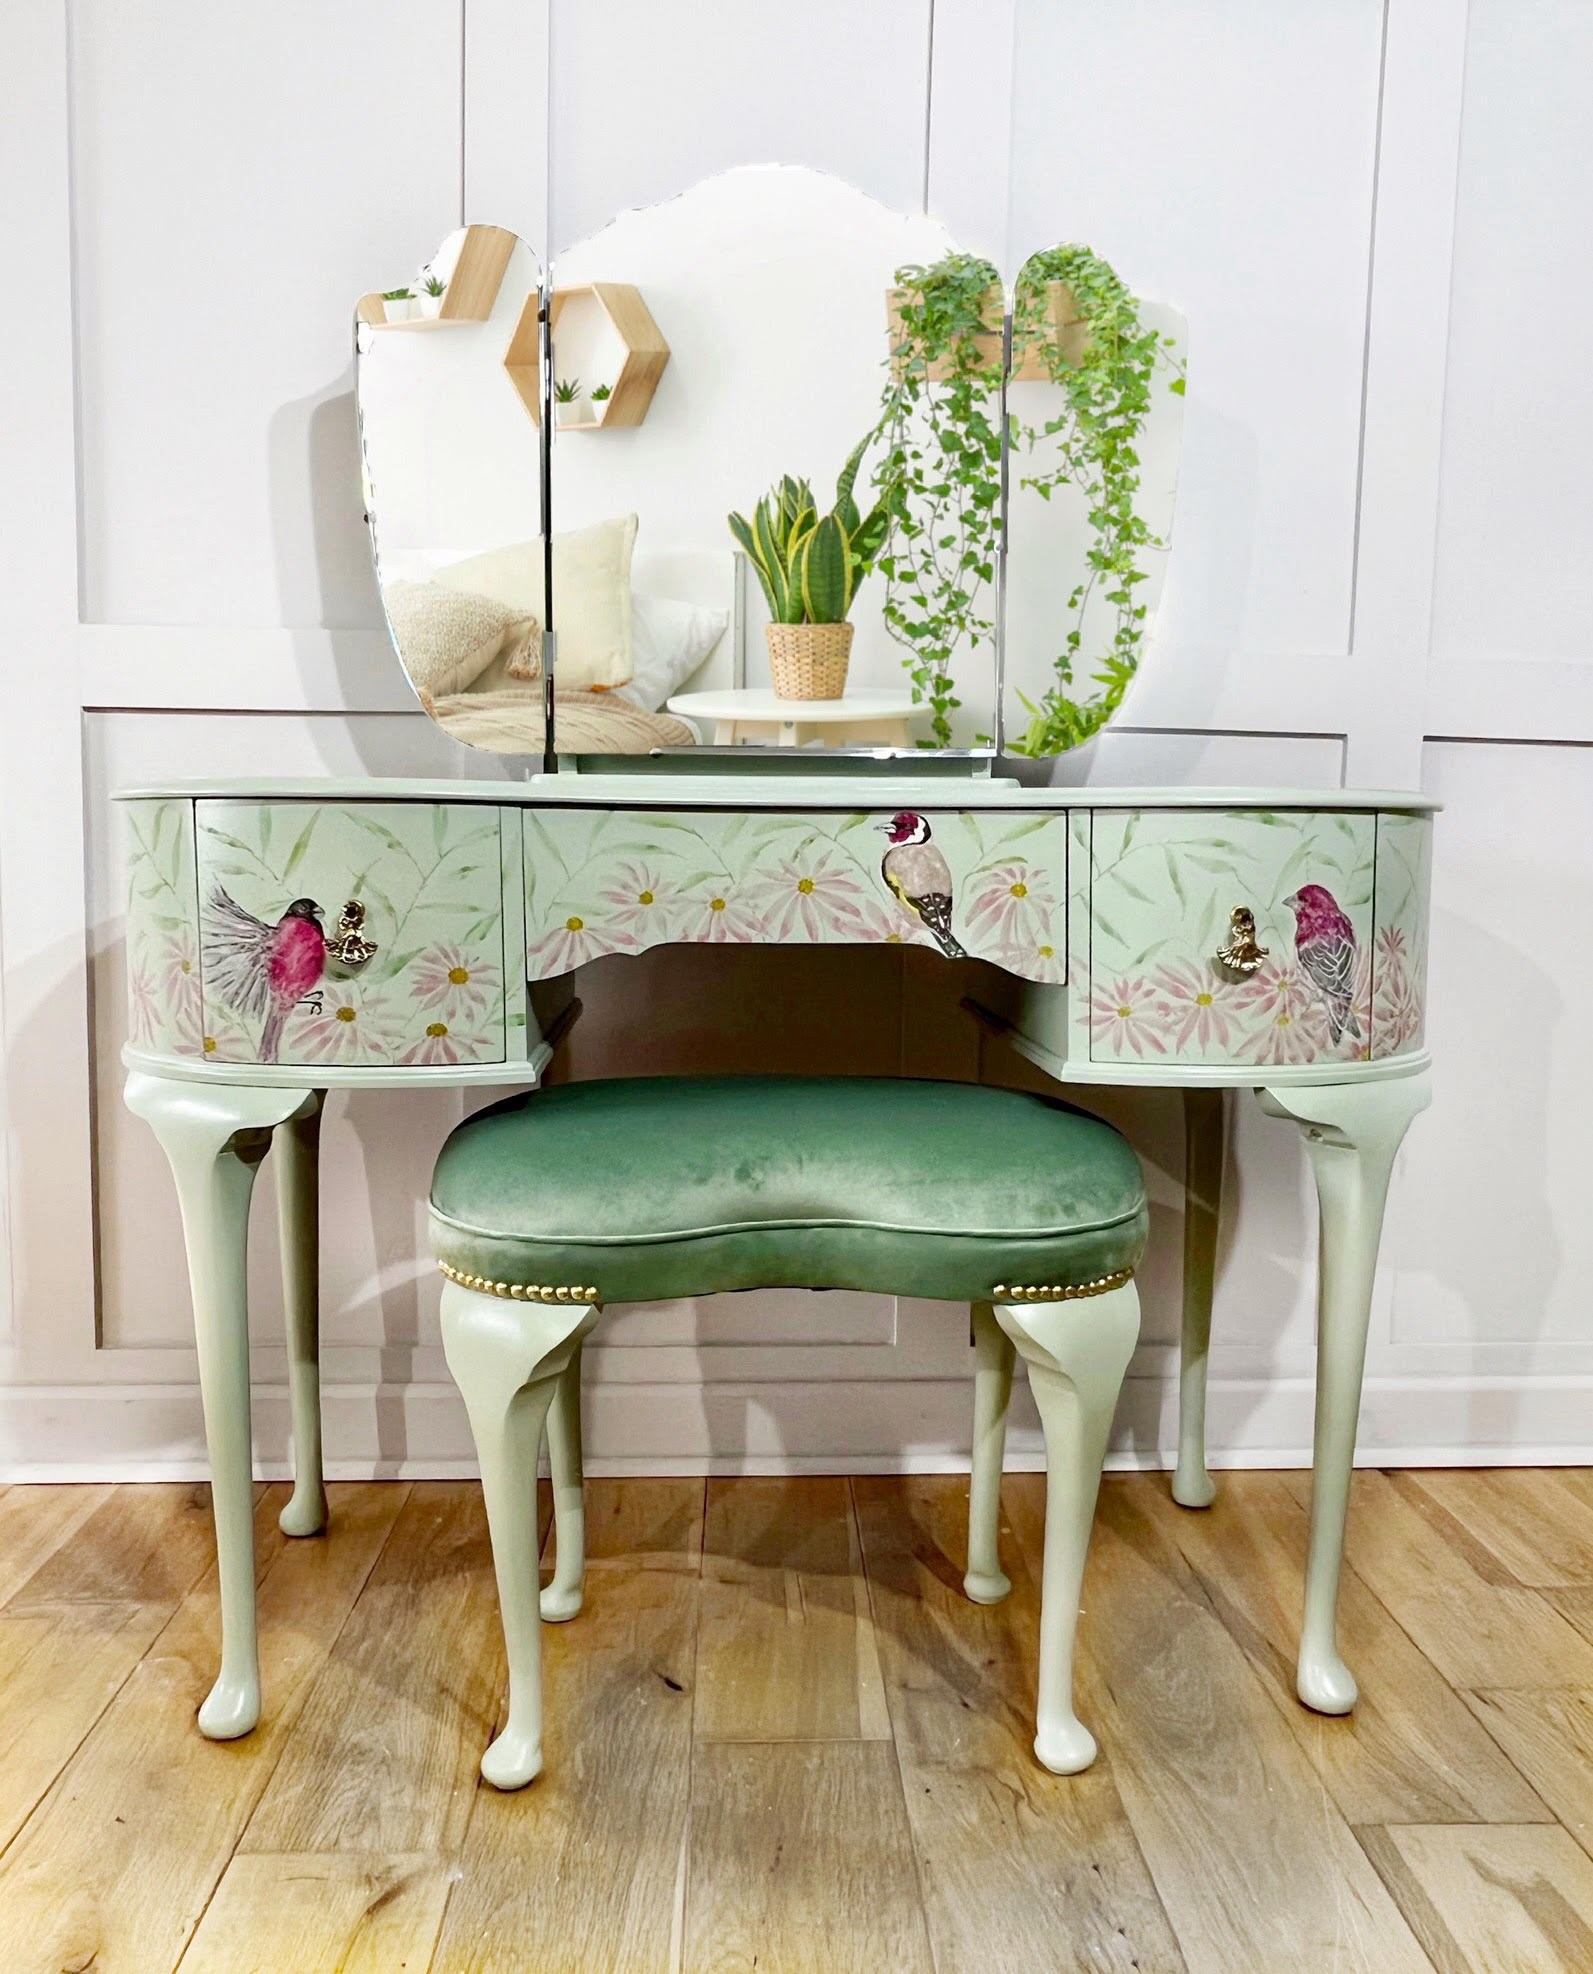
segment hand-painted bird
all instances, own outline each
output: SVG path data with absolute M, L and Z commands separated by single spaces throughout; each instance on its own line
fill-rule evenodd
M 1326 1011 L 1332 1043 L 1336 1045 L 1346 1031 L 1358 1038 L 1361 1029 L 1352 1011 L 1359 947 L 1353 925 L 1329 889 L 1317 884 L 1306 884 L 1284 901 L 1296 913 L 1295 945 L 1300 968 L 1320 995 Z
M 903 908 L 924 925 L 947 958 L 968 956 L 952 930 L 953 881 L 949 865 L 940 850 L 932 844 L 929 822 L 917 812 L 903 811 L 879 826 L 891 841 L 880 866 L 884 880 Z
M 321 907 L 310 897 L 294 900 L 274 926 L 264 923 L 235 902 L 219 883 L 213 889 L 205 911 L 205 971 L 208 985 L 236 1013 L 247 1018 L 264 1017 L 259 1049 L 260 1062 L 275 1062 L 285 1022 L 291 1009 L 321 981 L 327 955 Z

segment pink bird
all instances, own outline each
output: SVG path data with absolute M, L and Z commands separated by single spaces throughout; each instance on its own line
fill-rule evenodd
M 1357 1038 L 1361 1031 L 1352 1011 L 1359 946 L 1353 924 L 1328 888 L 1308 883 L 1284 901 L 1296 914 L 1295 944 L 1298 964 L 1323 1001 L 1334 1046 L 1346 1031 Z
M 285 1022 L 291 1009 L 317 986 L 323 976 L 327 952 L 322 908 L 311 898 L 295 899 L 273 926 L 257 919 L 217 884 L 212 890 L 204 917 L 206 983 L 235 1013 L 248 1018 L 265 1017 L 259 1047 L 259 1061 L 275 1063 Z

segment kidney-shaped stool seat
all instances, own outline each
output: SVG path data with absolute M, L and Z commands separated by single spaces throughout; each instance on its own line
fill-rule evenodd
M 1072 1712 L 1072 1646 L 1085 1552 L 1113 1410 L 1139 1325 L 1132 1275 L 1147 1242 L 1147 1203 L 1138 1159 L 1114 1129 L 1057 1101 L 1022 1093 L 922 1080 L 756 1077 L 595 1081 L 526 1094 L 477 1114 L 452 1132 L 437 1161 L 431 1195 L 432 1240 L 445 1281 L 442 1329 L 449 1366 L 466 1400 L 482 1472 L 510 1669 L 509 1720 L 482 1760 L 482 1774 L 502 1788 L 525 1784 L 541 1769 L 540 1638 L 533 1478 L 545 1421 L 555 1489 L 556 1576 L 540 1599 L 540 1618 L 571 1618 L 582 1599 L 579 1348 L 603 1305 L 769 1287 L 844 1288 L 971 1303 L 976 1397 L 966 1590 L 981 1602 L 1008 1590 L 998 1559 L 999 1488 L 1014 1348 L 1025 1357 L 1045 1436 L 1048 1476 L 1036 1754 L 1048 1768 L 1072 1773 L 1092 1761 L 1096 1744 Z

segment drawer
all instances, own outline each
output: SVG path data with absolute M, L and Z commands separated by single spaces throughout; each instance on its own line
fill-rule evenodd
M 1091 1060 L 1276 1065 L 1364 1059 L 1371 1053 L 1374 879 L 1377 817 L 1350 811 L 1096 811 L 1092 814 L 1089 1027 Z M 1237 906 L 1254 913 L 1256 943 L 1267 952 L 1249 975 L 1219 963 Z
M 202 801 L 195 805 L 205 1057 L 214 1062 L 274 1061 L 311 1066 L 423 1066 L 502 1061 L 505 1056 L 504 939 L 500 811 L 470 804 Z M 362 933 L 376 948 L 363 965 L 341 964 L 333 951 L 347 900 L 364 906 Z
M 1067 817 L 1058 811 L 1045 815 L 957 811 L 844 813 L 659 812 L 545 808 L 525 813 L 527 976 L 534 980 L 562 974 L 592 958 L 670 943 L 914 943 L 944 952 L 984 957 L 1029 980 L 1056 983 L 1066 978 Z M 914 840 L 894 845 L 886 829 L 896 815 L 915 817 L 899 834 Z

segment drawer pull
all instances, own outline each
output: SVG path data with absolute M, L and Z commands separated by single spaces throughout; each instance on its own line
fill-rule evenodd
M 351 973 L 365 966 L 378 950 L 378 944 L 364 936 L 365 907 L 359 900 L 349 900 L 342 908 L 335 934 L 326 943 L 327 958 Z
M 1247 975 L 1255 972 L 1269 955 L 1269 950 L 1257 944 L 1255 918 L 1252 910 L 1244 906 L 1235 906 L 1230 913 L 1229 939 L 1227 945 L 1219 948 L 1215 956 L 1217 963 L 1234 971 Z

